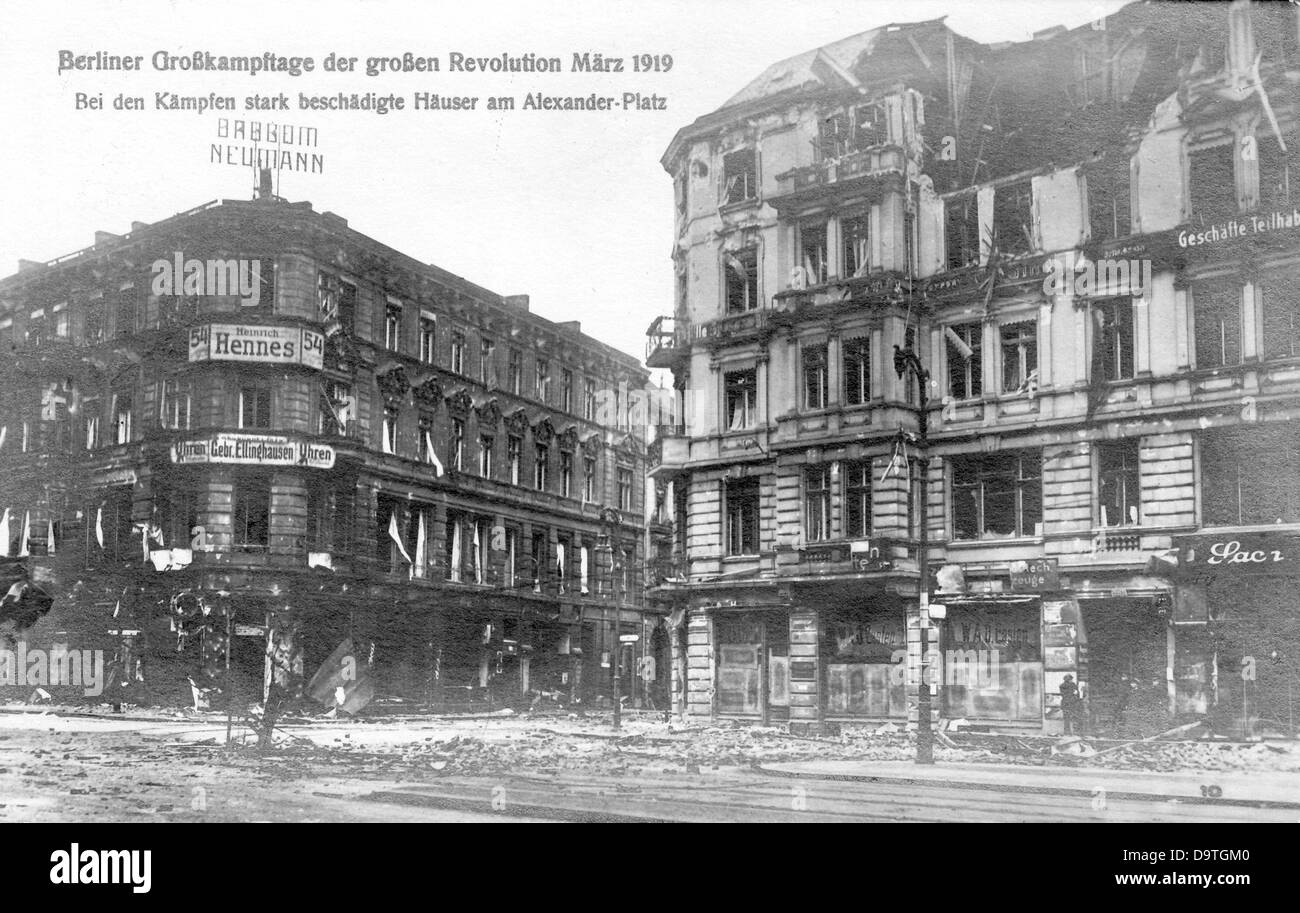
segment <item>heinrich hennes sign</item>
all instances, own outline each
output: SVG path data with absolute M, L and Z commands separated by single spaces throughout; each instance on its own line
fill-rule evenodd
M 285 326 L 225 324 L 212 323 L 190 329 L 188 361 L 229 361 L 266 364 L 299 364 L 319 370 L 323 365 L 324 335 L 311 329 Z

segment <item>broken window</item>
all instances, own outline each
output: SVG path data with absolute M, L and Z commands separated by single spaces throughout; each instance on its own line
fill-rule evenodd
M 429 311 L 422 311 L 420 318 L 419 345 L 419 360 L 424 363 L 431 364 L 435 362 L 436 356 L 437 325 L 436 316 Z
M 1028 385 L 1031 375 L 1037 377 L 1038 359 L 1036 335 L 1037 328 L 1035 320 L 1005 324 L 1000 327 L 1000 335 L 1002 366 L 1002 393 L 1022 392 Z
M 724 155 L 723 164 L 724 186 L 724 204 L 737 204 L 754 199 L 757 195 L 756 151 L 752 148 L 745 148 Z
M 322 270 L 318 275 L 318 308 L 322 321 L 326 323 L 337 323 L 344 332 L 351 334 L 354 328 L 357 294 L 356 286 Z
M 1242 332 L 1241 289 L 1233 282 L 1198 283 L 1192 291 L 1196 367 L 1207 368 L 1240 364 L 1242 360 Z
M 823 161 L 836 159 L 843 155 L 848 150 L 851 139 L 851 127 L 848 116 L 843 113 L 836 113 L 824 118 L 820 121 L 817 148 L 819 159 Z
M 351 385 L 339 382 L 331 381 L 326 383 L 321 393 L 319 434 L 342 436 L 346 434 L 354 411 Z
M 977 323 L 946 326 L 944 331 L 947 353 L 949 394 L 953 399 L 961 400 L 982 396 L 982 343 L 983 327 Z
M 960 199 L 950 200 L 945 204 L 946 241 L 946 264 L 948 269 L 957 269 L 979 263 L 980 246 L 977 199 L 973 196 L 967 196 Z
M 864 275 L 870 270 L 869 215 L 865 214 L 844 217 L 840 221 L 842 248 L 840 273 L 845 279 Z
M 1268 274 L 1262 279 L 1261 286 L 1263 305 L 1263 329 L 1264 355 L 1266 359 L 1300 357 L 1300 286 L 1294 277 L 1280 274 Z
M 1139 447 L 1137 438 L 1098 443 L 1099 483 L 1099 526 L 1106 527 L 1139 524 Z
M 831 537 L 831 464 L 822 464 L 806 468 L 804 473 L 805 493 L 805 527 L 807 542 L 825 541 Z
M 1007 538 L 1039 535 L 1042 517 L 1041 457 L 1037 452 L 1022 451 L 980 455 L 952 456 L 953 533 L 955 539 Z
M 1032 188 L 1029 180 L 997 187 L 994 194 L 993 236 L 1000 253 L 1005 256 L 1027 253 L 1034 249 L 1033 235 Z
M 239 427 L 247 429 L 265 429 L 271 427 L 271 391 L 269 387 L 257 385 L 240 387 L 240 404 Z
M 741 313 L 758 308 L 758 265 L 757 250 L 751 247 L 725 254 L 725 283 L 726 305 L 727 313 Z
M 269 545 L 269 522 L 271 497 L 269 480 L 261 476 L 239 476 L 235 483 L 232 544 L 235 551 L 264 551 Z
M 1210 430 L 1202 433 L 1200 445 L 1202 520 L 1204 526 L 1241 526 L 1300 522 L 1300 427 L 1295 422 L 1276 425 L 1256 425 L 1235 429 Z
M 827 233 L 827 226 L 825 222 L 801 225 L 799 231 L 801 265 L 805 272 L 808 285 L 818 285 L 826 282 L 828 278 Z
M 750 427 L 755 423 L 756 369 L 751 369 L 726 373 L 724 377 L 727 417 L 727 431 L 739 431 Z
M 1215 221 L 1235 214 L 1238 210 L 1234 165 L 1234 147 L 1231 142 L 1190 152 L 1189 181 L 1189 202 L 1192 217 L 1203 223 Z
M 845 402 L 850 405 L 861 405 L 867 403 L 871 398 L 870 379 L 870 338 L 865 336 L 845 340 L 842 347 L 842 359 L 843 363 Z
M 863 538 L 871 535 L 872 525 L 872 468 L 870 460 L 848 461 L 845 465 L 846 522 L 846 536 L 853 538 Z
M 1130 206 L 1130 173 L 1127 158 L 1113 161 L 1107 160 L 1087 173 L 1086 179 L 1091 237 L 1095 241 L 1126 237 L 1131 233 Z
M 729 479 L 724 483 L 725 525 L 727 555 L 753 555 L 759 552 L 759 520 L 760 486 L 757 476 L 741 479 Z
M 1093 303 L 1097 331 L 1094 343 L 1100 347 L 1096 362 L 1101 366 L 1101 379 L 1107 381 L 1129 379 L 1134 376 L 1134 303 L 1132 297 L 1122 296 Z
M 803 347 L 801 351 L 804 385 L 804 406 L 809 409 L 824 409 L 827 404 L 827 345 L 824 343 Z
M 851 111 L 852 127 L 851 150 L 858 151 L 888 143 L 888 131 L 886 109 L 883 103 L 876 102 L 857 106 Z

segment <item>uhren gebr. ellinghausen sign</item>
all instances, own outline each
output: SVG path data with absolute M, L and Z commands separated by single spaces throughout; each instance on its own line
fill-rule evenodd
M 333 447 L 283 436 L 234 433 L 217 433 L 212 435 L 175 442 L 171 448 L 172 463 L 183 464 L 230 463 L 268 466 L 305 466 L 310 468 L 327 469 L 334 468 L 335 452 Z

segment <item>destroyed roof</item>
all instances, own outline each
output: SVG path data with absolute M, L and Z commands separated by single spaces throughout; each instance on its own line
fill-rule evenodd
M 719 110 L 723 110 L 811 84 L 823 82 L 823 76 L 819 75 L 816 63 L 820 55 L 844 70 L 849 70 L 861 54 L 870 51 L 882 33 L 897 26 L 883 26 L 862 32 L 788 58 L 770 66 L 761 74 L 723 104 Z

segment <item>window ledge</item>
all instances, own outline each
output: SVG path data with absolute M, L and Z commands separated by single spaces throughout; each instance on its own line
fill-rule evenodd
M 954 549 L 989 547 L 991 545 L 1040 545 L 1045 541 L 1041 535 L 1031 537 L 994 537 L 974 539 L 949 539 L 944 543 L 947 548 Z

